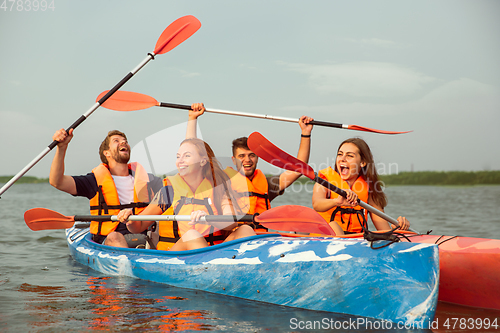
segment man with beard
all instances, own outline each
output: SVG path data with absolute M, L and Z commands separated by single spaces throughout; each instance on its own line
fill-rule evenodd
M 143 167 L 137 162 L 129 163 L 131 148 L 124 133 L 116 130 L 110 131 L 100 146 L 99 152 L 102 163 L 86 175 L 78 176 L 64 175 L 64 161 L 67 148 L 73 136 L 73 128 L 66 132 L 63 128 L 54 133 L 53 140 L 59 141 L 51 167 L 49 179 L 50 184 L 60 190 L 76 196 L 87 197 L 90 201 L 90 211 L 92 215 L 115 215 L 122 209 L 131 207 L 136 215 L 143 210 L 153 198 L 155 193 L 163 186 L 160 178 L 147 174 Z M 123 223 L 115 222 L 100 222 L 92 221 L 90 231 L 95 242 L 118 247 L 143 247 L 146 241 L 146 234 L 131 234 Z

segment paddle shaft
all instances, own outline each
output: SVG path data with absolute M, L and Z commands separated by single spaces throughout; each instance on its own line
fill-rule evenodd
M 102 104 L 110 97 L 138 72 L 142 68 L 151 60 L 154 59 L 154 53 L 149 53 L 147 57 L 136 67 L 131 71 L 118 83 L 103 97 L 98 101 L 85 113 L 81 116 L 71 125 L 66 129 L 67 133 L 70 129 L 74 129 L 77 127 L 85 120 Z M 10 180 L 0 189 L 0 196 L 8 189 L 37 163 L 53 149 L 59 142 L 55 140 L 36 157 Z
M 362 201 L 358 197 L 358 204 L 362 207 L 380 217 L 386 220 L 397 227 L 400 223 L 395 219 L 381 211 Z M 337 187 L 324 179 L 321 178 L 316 175 L 314 181 L 323 186 L 327 188 L 331 191 L 345 198 L 347 197 L 347 193 L 343 190 Z M 414 232 L 419 233 L 411 228 L 410 228 L 407 230 Z
M 183 221 L 187 222 L 191 221 L 191 215 L 132 215 L 128 217 L 128 221 Z M 205 222 L 254 222 L 254 215 L 208 215 L 200 217 L 200 221 Z M 96 221 L 100 222 L 111 221 L 117 222 L 118 220 L 117 215 L 76 215 L 72 218 L 76 221 L 88 222 L 91 221 Z
M 240 116 L 255 118 L 264 119 L 274 120 L 288 122 L 298 123 L 300 121 L 294 118 L 280 117 L 269 115 L 264 115 L 252 113 L 247 113 L 236 111 L 229 111 L 217 109 L 206 109 L 206 112 L 222 114 Z M 309 123 L 313 125 L 332 127 L 339 128 L 348 129 L 348 125 L 343 124 L 326 122 L 322 121 L 313 121 Z M 191 106 L 186 105 L 169 103 L 159 102 L 158 106 L 163 107 L 174 108 L 178 109 L 191 110 Z

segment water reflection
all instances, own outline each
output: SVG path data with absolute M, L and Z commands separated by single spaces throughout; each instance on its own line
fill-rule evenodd
M 205 292 L 177 288 L 129 278 L 100 276 L 97 272 L 88 271 L 92 274 L 85 275 L 85 280 L 72 285 L 77 289 L 55 286 L 42 286 L 24 283 L 18 291 L 25 295 L 26 309 L 32 319 L 29 324 L 29 331 L 47 331 L 54 332 L 95 330 L 93 331 L 176 332 L 188 331 L 247 332 L 269 331 L 273 332 L 312 331 L 304 328 L 310 323 L 326 324 L 356 322 L 359 317 L 298 309 L 213 294 Z M 372 331 L 361 326 L 354 329 L 344 326 L 343 332 L 367 332 Z M 81 271 L 86 268 L 76 268 Z M 298 324 L 302 325 L 300 330 Z
M 89 329 L 96 330 L 116 330 L 122 328 L 126 330 L 151 330 L 164 332 L 197 331 L 209 329 L 210 326 L 200 321 L 207 317 L 209 311 L 189 310 L 184 310 L 177 308 L 170 308 L 166 301 L 182 301 L 188 299 L 176 296 L 162 296 L 158 298 L 151 298 L 147 297 L 141 292 L 137 292 L 133 286 L 128 286 L 124 283 L 118 284 L 108 284 L 111 278 L 107 277 L 88 277 L 87 284 L 91 292 L 88 302 L 94 304 L 95 308 L 91 312 L 98 316 L 89 322 Z
M 215 327 L 205 322 L 212 319 L 209 311 L 201 310 L 183 309 L 174 303 L 181 301 L 188 301 L 188 298 L 178 296 L 160 295 L 156 296 L 136 291 L 137 287 L 121 282 L 117 283 L 116 278 L 91 276 L 86 279 L 87 290 L 72 290 L 59 286 L 43 286 L 24 283 L 16 290 L 25 295 L 26 300 L 25 305 L 30 317 L 29 326 L 33 329 L 60 329 L 70 321 L 74 321 L 72 328 L 101 331 L 153 331 L 170 332 L 211 330 Z M 82 301 L 88 305 L 81 305 Z

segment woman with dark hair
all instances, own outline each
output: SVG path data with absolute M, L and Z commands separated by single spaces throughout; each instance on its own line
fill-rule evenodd
M 329 167 L 319 171 L 318 176 L 326 180 L 347 192 L 347 198 L 338 195 L 318 184 L 314 185 L 312 200 L 313 207 L 335 230 L 339 226 L 347 233 L 358 233 L 368 228 L 367 223 L 368 212 L 363 209 L 357 202 L 358 198 L 381 211 L 387 204 L 387 199 L 381 184 L 370 148 L 362 138 L 352 138 L 346 140 L 339 145 L 336 158 L 335 169 Z M 391 229 L 388 222 L 375 214 L 370 213 L 371 220 L 378 231 Z M 402 230 L 407 230 L 410 224 L 406 218 L 399 216 L 398 221 Z
M 223 171 L 220 163 L 216 158 L 210 146 L 200 139 L 190 138 L 182 142 L 177 153 L 176 166 L 179 172 L 174 176 L 164 178 L 164 187 L 158 192 L 153 201 L 141 214 L 146 215 L 191 215 L 191 222 L 179 222 L 159 221 L 159 241 L 156 247 L 160 250 L 182 251 L 200 248 L 230 240 L 255 235 L 253 229 L 247 225 L 242 225 L 238 227 L 237 223 L 215 222 L 207 225 L 200 221 L 201 217 L 207 215 L 230 215 L 241 214 L 235 199 L 228 176 Z M 120 222 L 126 223 L 130 232 L 145 231 L 154 221 L 126 221 L 131 214 L 131 210 L 123 210 L 117 215 Z

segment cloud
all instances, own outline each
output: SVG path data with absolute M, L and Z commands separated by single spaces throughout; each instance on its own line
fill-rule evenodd
M 500 154 L 496 144 L 500 139 L 500 133 L 497 128 L 500 121 L 500 87 L 486 84 L 467 78 L 460 78 L 440 85 L 420 98 L 399 103 L 362 103 L 358 102 L 323 105 L 309 108 L 306 112 L 319 120 L 341 122 L 381 129 L 398 131 L 413 130 L 412 133 L 395 136 L 385 136 L 352 131 L 335 133 L 324 129 L 314 129 L 315 142 L 328 142 L 332 136 L 344 139 L 351 136 L 360 136 L 367 139 L 377 162 L 383 162 L 386 169 L 397 164 L 397 171 L 409 171 L 413 164 L 415 171 L 430 170 L 467 170 L 500 169 Z M 312 147 L 322 153 L 312 153 L 310 163 L 325 163 L 325 152 L 332 153 L 324 147 Z
M 374 98 L 387 98 L 408 97 L 423 91 L 427 84 L 437 82 L 436 78 L 431 77 L 409 68 L 394 64 L 381 62 L 347 62 L 349 63 L 316 65 L 311 64 L 289 63 L 280 63 L 289 70 L 304 74 L 308 77 L 308 83 L 310 87 L 323 94 L 339 94 L 353 97 Z

